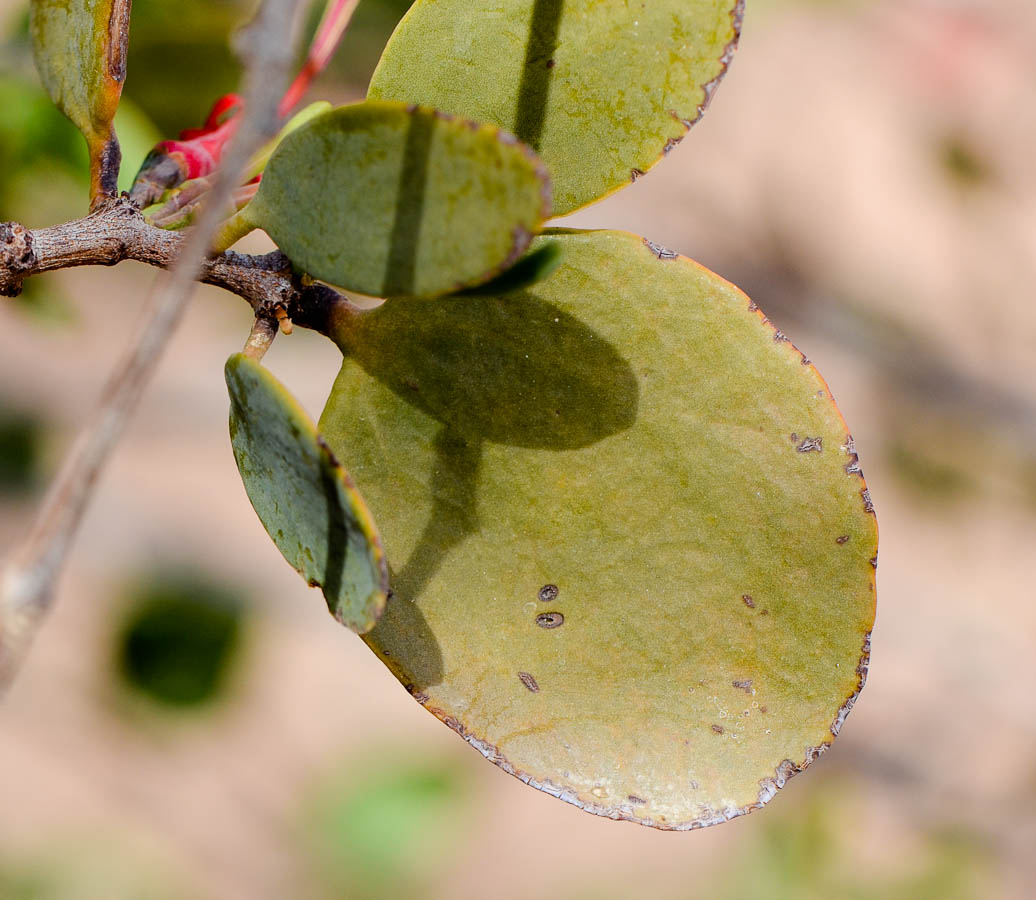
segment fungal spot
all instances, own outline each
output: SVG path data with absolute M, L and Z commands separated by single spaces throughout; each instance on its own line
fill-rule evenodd
M 745 604 L 748 608 L 755 608 L 755 603 L 751 595 L 747 594 L 742 595 L 742 599 Z
M 717 724 L 712 724 L 711 729 L 714 733 L 720 735 L 724 733 L 724 728 Z
M 676 259 L 679 254 L 665 247 L 645 238 L 644 242 L 649 249 L 655 254 L 658 259 L 663 260 L 667 260 Z
M 869 489 L 863 489 L 861 492 L 861 496 L 863 500 L 865 512 L 873 515 L 875 511 L 874 505 L 871 498 Z
M 538 595 L 539 600 L 545 602 L 551 602 L 557 598 L 559 591 L 557 585 L 551 583 L 545 585 L 539 590 Z
M 663 154 L 668 155 L 674 147 L 676 147 L 681 141 L 683 137 L 679 137 L 675 138 L 671 138 L 667 140 L 663 148 Z
M 801 364 L 804 366 L 808 366 L 812 364 L 810 359 L 804 355 L 803 355 L 801 359 Z
M 774 342 L 780 343 L 781 342 L 788 342 L 788 337 L 779 329 L 775 331 L 773 338 Z
M 797 433 L 796 432 L 792 432 L 789 436 L 790 440 L 794 443 L 796 443 L 799 441 L 799 437 Z
M 763 610 L 762 608 L 760 615 L 764 616 L 768 616 L 769 614 L 769 610 L 764 608 Z
M 647 801 L 635 795 L 630 794 L 627 799 L 631 803 L 637 805 L 641 805 L 646 803 Z
M 738 689 L 742 690 L 748 694 L 753 694 L 752 684 L 752 680 L 748 679 L 740 679 L 732 682 L 732 686 Z
M 841 535 L 835 539 L 836 544 L 843 545 L 848 542 L 850 536 L 846 535 Z
M 558 612 L 546 612 L 536 616 L 535 621 L 538 626 L 545 629 L 553 629 L 562 625 L 564 621 L 564 615 Z
M 811 438 L 807 437 L 798 444 L 796 448 L 799 453 L 818 452 L 822 452 L 822 436 Z
M 764 705 L 760 707 L 760 713 L 766 714 L 768 711 L 768 707 Z
M 750 312 L 754 312 L 759 309 L 758 305 L 752 300 L 750 298 L 748 309 Z
M 556 65 L 556 60 L 552 58 L 547 61 L 546 65 L 547 69 L 553 69 Z
M 518 678 L 529 691 L 533 693 L 538 693 L 540 690 L 539 686 L 535 678 L 531 674 L 524 672 L 518 672 Z
M 878 559 L 877 555 L 873 556 L 869 561 L 873 568 L 876 569 L 878 564 Z
M 632 168 L 631 171 L 631 178 L 630 176 L 631 183 L 634 183 L 646 173 L 638 168 Z

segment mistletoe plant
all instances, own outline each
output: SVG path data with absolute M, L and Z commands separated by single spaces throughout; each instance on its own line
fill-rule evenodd
M 12 295 L 25 277 L 51 268 L 132 258 L 169 266 L 195 234 L 211 251 L 191 274 L 249 299 L 257 319 L 244 351 L 227 362 L 232 447 L 248 496 L 279 550 L 421 704 L 494 763 L 527 783 L 592 813 L 667 829 L 687 829 L 721 822 L 760 806 L 831 744 L 863 686 L 875 605 L 876 525 L 852 440 L 820 374 L 743 293 L 702 266 L 632 233 L 548 228 L 544 224 L 636 181 L 701 118 L 738 42 L 743 0 L 417 0 L 390 39 L 364 101 L 335 109 L 321 103 L 287 119 L 345 28 L 356 1 L 331 0 L 305 66 L 265 128 L 243 136 L 262 91 L 220 100 L 205 126 L 155 148 L 128 196 L 114 196 L 119 153 L 111 123 L 123 77 L 129 0 L 35 0 L 32 25 L 39 68 L 53 99 L 86 135 L 93 163 L 92 215 L 35 233 L 9 222 L 1 233 L 0 289 Z M 345 358 L 317 426 L 260 361 L 271 340 L 293 324 L 318 330 L 337 344 Z M 256 227 L 269 232 L 280 251 L 254 258 L 228 248 Z M 29 606 L 10 585 L 26 584 L 25 565 L 7 583 L 7 630 Z M 385 299 L 379 306 L 355 305 L 344 290 Z M 241 147 L 235 169 L 223 152 L 228 143 Z

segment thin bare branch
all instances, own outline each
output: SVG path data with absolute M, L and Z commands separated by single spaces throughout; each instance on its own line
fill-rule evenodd
M 18 669 L 32 637 L 49 606 L 67 552 L 100 473 L 183 314 L 195 282 L 202 273 L 210 244 L 252 154 L 278 130 L 278 102 L 287 82 L 294 42 L 287 37 L 295 32 L 295 0 L 264 0 L 254 20 L 238 34 L 237 49 L 245 69 L 245 114 L 205 205 L 182 246 L 170 273 L 152 292 L 151 311 L 142 331 L 109 382 L 96 417 L 81 434 L 48 493 L 39 516 L 25 542 L 11 558 L 0 582 L 0 690 L 4 689 Z

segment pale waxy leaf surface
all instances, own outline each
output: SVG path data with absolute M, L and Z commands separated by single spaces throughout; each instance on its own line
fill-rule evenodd
M 550 212 L 549 177 L 534 153 L 494 125 L 479 125 L 394 102 L 365 102 L 335 109 L 288 135 L 273 154 L 255 199 L 241 212 L 245 219 L 266 230 L 297 267 L 314 277 L 359 293 L 377 296 L 434 296 L 486 282 L 519 259 Z
M 384 531 L 394 595 L 366 642 L 417 699 L 492 761 L 528 783 L 597 814 L 675 830 L 713 824 L 758 807 L 832 741 L 864 682 L 875 603 L 876 524 L 851 439 L 821 377 L 739 290 L 702 267 L 627 233 L 547 231 L 563 250 L 561 268 L 535 287 L 498 296 L 389 301 L 372 311 L 341 316 L 333 327 L 346 358 L 320 423 L 331 446 L 346 457 Z
M 735 50 L 744 0 L 653 0 L 649 3 L 620 0 L 417 0 L 396 29 L 372 78 L 368 97 L 419 103 L 505 128 L 541 154 L 554 182 L 554 214 L 563 215 L 607 195 L 641 176 L 678 142 L 703 113 Z
M 225 374 L 231 401 L 230 432 L 235 459 L 250 500 L 262 523 L 288 562 L 313 586 L 321 586 L 330 611 L 343 624 L 360 634 L 372 628 L 385 607 L 388 585 L 385 559 L 380 538 L 364 502 L 350 479 L 317 433 L 313 422 L 285 388 L 261 364 L 239 353 L 227 360 Z
M 118 106 L 125 77 L 131 0 L 31 0 L 30 27 L 35 61 L 43 82 L 56 105 L 83 133 L 90 149 L 95 197 L 98 191 L 104 155 L 115 145 L 112 124 Z

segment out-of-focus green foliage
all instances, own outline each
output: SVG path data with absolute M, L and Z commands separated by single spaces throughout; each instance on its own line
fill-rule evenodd
M 42 442 L 42 427 L 36 419 L 23 413 L 12 412 L 0 405 L 0 495 L 23 493 L 34 485 L 38 476 L 39 460 Z
M 852 795 L 829 786 L 824 790 L 816 791 L 803 803 L 768 816 L 754 838 L 738 849 L 739 864 L 725 866 L 721 877 L 710 877 L 686 898 L 710 897 L 714 900 L 924 900 L 981 900 L 998 895 L 990 883 L 986 854 L 975 838 L 964 832 L 920 833 L 910 853 L 895 853 L 881 866 L 866 865 L 859 857 L 853 823 L 854 802 Z
M 157 703 L 169 707 L 193 707 L 217 699 L 226 685 L 238 652 L 243 630 L 243 610 L 237 594 L 195 574 L 160 575 L 140 582 L 131 592 L 129 605 L 118 624 L 115 652 L 116 669 L 123 683 Z
M 391 898 L 429 896 L 428 880 L 445 866 L 468 831 L 469 790 L 465 776 L 450 764 L 426 758 L 408 757 L 392 751 L 353 760 L 340 774 L 318 783 L 308 815 L 306 832 L 318 880 L 328 897 Z

